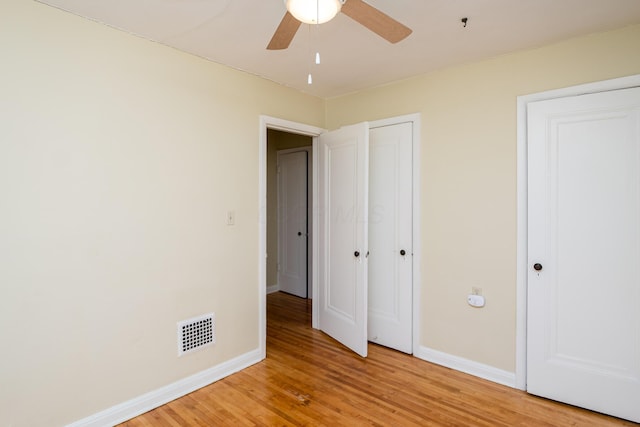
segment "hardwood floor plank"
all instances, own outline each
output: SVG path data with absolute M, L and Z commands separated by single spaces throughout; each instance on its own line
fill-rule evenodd
M 167 427 L 184 426 L 358 426 L 529 426 L 596 426 L 600 427 L 637 426 L 633 423 L 533 396 L 524 392 L 420 360 L 411 356 L 374 344 L 369 344 L 369 358 L 363 359 L 321 332 L 310 328 L 311 301 L 276 292 L 267 296 L 267 360 L 124 423 L 128 427 L 157 426 Z

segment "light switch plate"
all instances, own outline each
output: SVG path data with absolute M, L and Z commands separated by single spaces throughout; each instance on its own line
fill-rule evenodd
M 229 211 L 227 211 L 226 220 L 226 224 L 229 225 L 234 225 L 235 223 L 235 211 L 231 210 Z

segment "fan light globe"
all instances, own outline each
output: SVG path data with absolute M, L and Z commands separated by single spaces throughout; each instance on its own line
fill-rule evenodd
M 285 0 L 286 8 L 295 18 L 304 23 L 311 24 L 320 24 L 325 23 L 334 18 L 341 9 L 342 4 L 340 0 Z

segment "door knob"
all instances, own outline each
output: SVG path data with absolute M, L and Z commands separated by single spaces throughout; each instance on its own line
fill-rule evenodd
M 541 271 L 543 267 L 540 263 L 535 263 L 533 267 L 535 271 Z
M 400 249 L 400 254 L 401 256 L 405 256 L 406 254 L 406 252 L 403 248 L 401 251 Z
M 300 236 L 303 234 L 300 232 L 298 232 L 297 235 Z
M 360 256 L 360 252 L 359 251 L 356 251 L 355 250 L 354 255 L 356 258 Z

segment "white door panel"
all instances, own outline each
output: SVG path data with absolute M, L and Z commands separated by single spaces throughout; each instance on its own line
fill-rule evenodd
M 412 124 L 406 123 L 370 129 L 369 229 L 369 275 L 368 338 L 373 342 L 408 353 L 412 353 L 412 153 Z
M 640 95 L 640 88 L 622 90 L 532 103 L 528 105 L 529 212 L 528 251 L 529 257 L 527 343 L 527 390 L 532 393 L 635 421 L 640 422 Z M 532 267 L 540 263 L 538 272 Z
M 307 174 L 308 160 L 306 151 L 297 151 L 299 152 L 278 153 L 278 219 L 279 238 L 278 249 L 279 253 L 278 260 L 279 267 L 278 272 L 279 289 L 303 298 L 307 298 Z
M 319 138 L 318 178 L 319 224 L 319 309 L 319 328 L 365 358 L 367 354 L 367 254 L 368 181 L 368 123 L 362 123 L 323 134 Z

